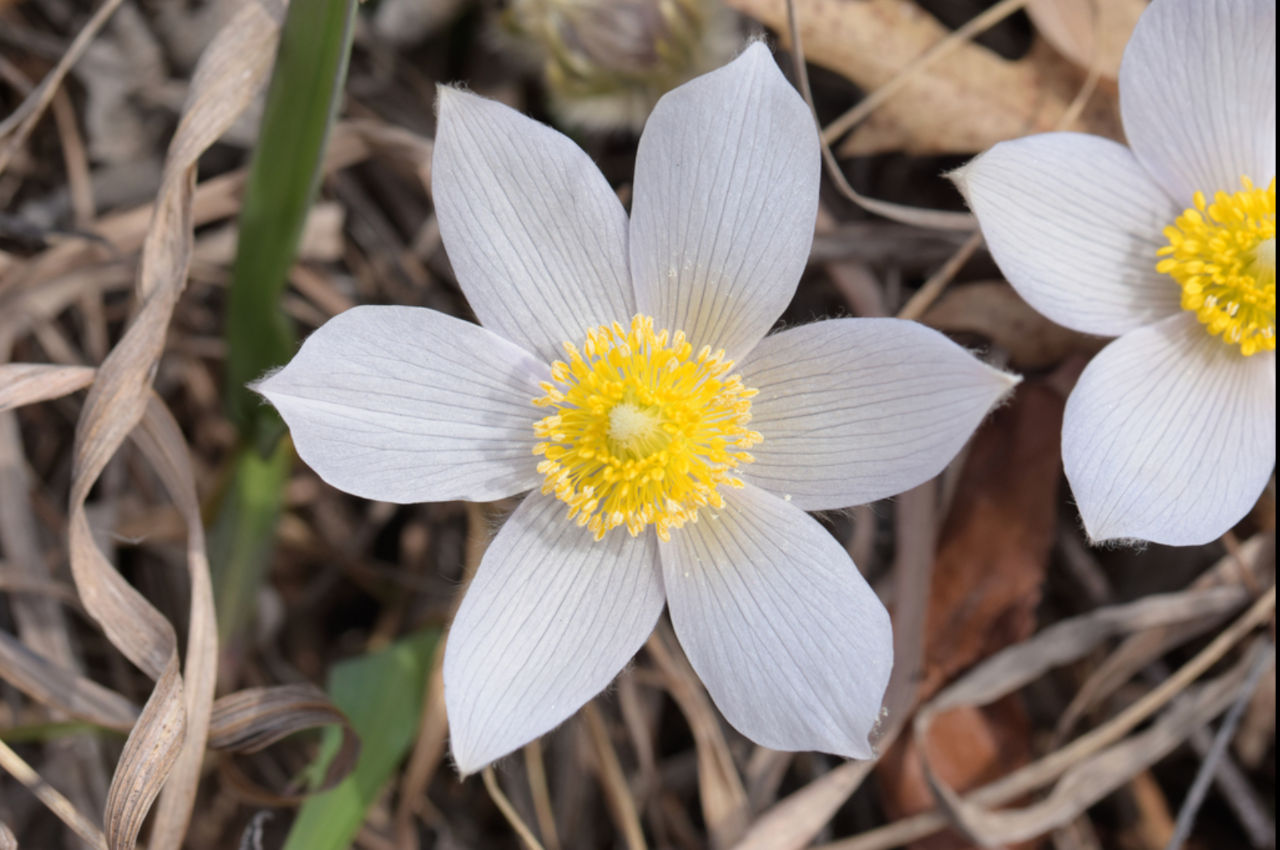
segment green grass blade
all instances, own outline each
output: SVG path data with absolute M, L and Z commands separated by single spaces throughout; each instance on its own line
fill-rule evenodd
M 440 632 L 433 628 L 398 641 L 387 648 L 333 665 L 327 688 L 334 703 L 347 715 L 361 740 L 361 751 L 355 770 L 337 786 L 304 802 L 284 845 L 284 850 L 346 850 L 366 816 L 367 810 L 407 752 L 416 734 L 424 687 Z M 337 748 L 339 734 L 329 729 L 321 754 L 313 766 L 312 776 L 321 776 Z
M 281 365 L 292 355 L 296 340 L 279 304 L 305 221 L 317 188 L 325 146 L 342 95 L 357 6 L 356 0 L 294 0 L 289 6 L 266 99 L 258 143 L 253 156 L 240 219 L 238 248 L 230 286 L 227 325 L 228 356 L 226 377 L 229 412 L 242 433 L 259 440 L 258 423 L 267 409 L 245 386 L 271 368 Z M 266 437 L 279 429 L 268 424 Z
M 236 640 L 244 635 L 244 630 L 255 608 L 256 596 L 271 558 L 276 526 L 283 503 L 283 491 L 294 460 L 293 448 L 289 440 L 280 440 L 268 456 L 263 456 L 255 446 L 243 443 L 235 456 L 229 483 L 222 495 L 209 530 L 209 553 L 212 570 L 219 637 L 222 644 L 237 652 Z
M 226 410 L 239 429 L 242 444 L 232 462 L 231 475 L 210 523 L 210 552 L 220 635 L 225 642 L 237 635 L 255 607 L 256 595 L 269 561 L 292 452 L 281 440 L 284 424 L 246 385 L 293 355 L 297 341 L 280 303 L 308 211 L 316 194 L 326 142 L 342 97 L 357 8 L 357 0 L 292 0 L 286 14 L 240 214 L 238 245 L 228 297 L 226 383 Z

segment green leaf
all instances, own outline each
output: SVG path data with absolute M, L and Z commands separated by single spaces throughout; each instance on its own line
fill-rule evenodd
M 371 805 L 409 749 L 417 731 L 424 687 L 439 636 L 438 629 L 430 629 L 403 639 L 386 648 L 336 664 L 329 674 L 328 691 L 335 704 L 346 714 L 361 740 L 361 751 L 355 770 L 333 789 L 308 799 L 301 807 L 283 850 L 344 850 L 349 847 Z M 321 776 L 337 749 L 339 732 L 330 728 L 322 745 L 321 754 L 312 767 L 312 779 Z

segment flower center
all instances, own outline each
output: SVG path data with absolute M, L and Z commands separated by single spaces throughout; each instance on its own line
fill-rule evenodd
M 1241 177 L 1243 189 L 1230 195 L 1219 190 L 1210 205 L 1199 191 L 1194 197 L 1194 208 L 1186 209 L 1164 233 L 1170 243 L 1158 251 L 1157 271 L 1172 275 L 1182 287 L 1181 307 L 1194 312 L 1209 332 L 1229 343 L 1238 345 L 1245 356 L 1275 348 L 1275 178 L 1266 190 L 1255 187 L 1247 177 Z
M 581 352 L 571 341 L 563 344 L 569 359 L 551 364 L 552 381 L 541 384 L 545 395 L 532 403 L 555 410 L 533 426 L 540 439 L 533 452 L 544 457 L 536 469 L 545 476 L 542 493 L 552 493 L 569 505 L 568 516 L 589 527 L 599 541 L 608 530 L 624 524 L 633 536 L 652 524 L 662 539 L 669 539 L 670 530 L 696 520 L 699 507 L 723 507 L 719 485 L 744 486 L 732 473 L 739 464 L 754 461 L 746 449 L 762 441 L 760 433 L 747 429 L 754 390 L 743 386 L 740 375 L 726 375 L 734 367 L 721 350 L 713 353 L 708 345 L 695 353 L 683 332 L 654 331 L 652 318 L 638 314 L 627 329 L 619 323 L 589 329 Z

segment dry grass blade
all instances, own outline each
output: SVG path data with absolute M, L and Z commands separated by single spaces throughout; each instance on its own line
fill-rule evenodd
M 1247 677 L 1214 739 L 1211 747 L 1200 768 L 1184 803 L 1178 815 L 1175 832 L 1168 842 L 1166 850 L 1180 850 L 1187 841 L 1201 805 L 1216 771 L 1226 752 L 1228 745 L 1234 736 L 1250 699 L 1258 687 L 1263 676 L 1275 664 L 1275 645 L 1267 640 L 1262 651 L 1258 652 Z
M 492 766 L 486 766 L 482 772 L 482 777 L 485 788 L 493 802 L 518 836 L 528 850 L 544 850 L 541 844 L 528 826 L 519 815 L 500 787 L 495 776 Z
M 18 850 L 18 846 L 16 838 L 8 826 L 0 821 L 0 850 Z
M 876 767 L 876 761 L 849 761 L 830 771 L 774 805 L 757 820 L 733 850 L 798 850 L 808 846 L 821 829 L 857 789 Z
M 0 365 L 0 412 L 11 410 L 27 405 L 59 398 L 86 387 L 91 383 L 96 373 L 95 369 L 91 367 L 50 364 L 10 363 Z
M 206 726 L 214 676 L 215 637 L 208 633 L 211 598 L 202 574 L 207 572 L 194 490 L 179 430 L 151 398 L 150 383 L 163 348 L 167 325 L 185 283 L 193 239 L 192 208 L 197 158 L 222 135 L 248 103 L 270 64 L 276 24 L 260 5 L 247 5 L 214 37 L 195 70 L 185 107 L 165 161 L 164 178 L 143 247 L 137 288 L 140 310 L 124 336 L 100 366 L 76 428 L 69 514 L 69 552 L 73 576 L 86 609 L 115 647 L 156 682 L 113 774 L 105 812 L 106 835 L 110 850 L 131 850 L 154 800 L 176 766 L 172 789 L 161 805 L 155 824 L 156 840 L 176 846 L 187 827 L 203 750 L 200 739 Z M 193 579 L 189 676 L 198 690 L 184 693 L 176 637 L 169 622 L 116 571 L 93 537 L 85 507 L 90 492 L 107 463 L 150 408 L 153 414 L 139 441 L 188 517 L 188 567 Z M 184 744 L 189 727 L 195 741 Z
M 1047 629 L 1038 636 L 998 654 L 943 691 L 916 715 L 914 733 L 924 759 L 926 778 L 956 827 L 973 840 L 987 846 L 1025 840 L 1067 823 L 1107 793 L 1166 754 L 1195 729 L 1226 708 L 1245 673 L 1240 668 L 1179 702 L 1146 732 L 1115 746 L 1109 746 L 1187 687 L 1275 610 L 1274 586 L 1237 621 L 1168 680 L 1104 725 L 1035 763 L 1008 776 L 965 800 L 948 787 L 932 769 L 925 744 L 930 723 L 943 712 L 957 707 L 986 705 L 1020 688 L 1049 669 L 1084 655 L 1112 635 L 1179 622 L 1223 604 L 1236 604 L 1228 587 L 1163 596 L 1152 596 L 1131 604 L 1104 608 Z M 1045 800 L 1021 810 L 997 813 L 983 808 L 983 804 L 1006 801 L 1065 773 L 1063 778 Z
M 245 689 L 217 700 L 213 706 L 208 741 L 210 748 L 245 753 L 258 752 L 297 732 L 335 724 L 341 727 L 342 739 L 337 753 L 329 764 L 323 780 L 312 792 L 329 790 L 350 772 L 359 757 L 360 743 L 346 717 L 331 702 L 323 691 L 310 684 L 295 684 L 270 687 Z M 260 792 L 254 796 L 281 804 L 300 801 L 305 794 Z M 247 780 L 236 777 L 243 787 Z
M 83 840 L 96 850 L 108 847 L 101 831 L 91 820 L 76 809 L 67 798 L 43 780 L 38 773 L 2 741 L 0 741 L 0 769 L 8 773 L 24 785 Z M 0 833 L 0 843 L 5 839 Z
M 635 804 L 603 718 L 595 702 L 589 702 L 583 708 L 583 714 L 595 753 L 600 777 L 610 812 L 623 837 L 628 850 L 644 850 L 647 846 Z
M 550 795 L 541 743 L 541 739 L 536 739 L 523 748 L 526 774 L 533 800 L 538 829 L 543 842 L 548 850 L 560 850 L 561 845 L 556 826 Z
M 214 605 L 202 521 L 191 463 L 180 427 L 158 396 L 151 394 L 140 428 L 135 430 L 133 438 L 158 474 L 182 516 L 187 530 L 187 562 L 190 588 L 189 620 L 185 666 L 185 692 L 186 735 L 174 769 L 161 794 L 151 841 L 158 846 L 178 845 L 185 834 L 199 779 L 215 689 L 217 664 L 217 638 Z
M 904 846 L 957 823 L 956 806 L 978 807 L 1005 804 L 1039 788 L 1080 764 L 1113 771 L 1112 757 L 1137 766 L 1127 776 L 1146 767 L 1209 718 L 1224 710 L 1227 702 L 1212 702 L 1213 695 L 1234 681 L 1243 682 L 1244 668 L 1239 667 L 1197 691 L 1201 698 L 1186 708 L 1180 705 L 1166 715 L 1160 732 L 1146 739 L 1135 738 L 1103 753 L 1100 762 L 1089 758 L 1124 736 L 1181 691 L 1274 611 L 1274 587 L 1228 629 L 1168 681 L 1108 723 L 1043 758 L 961 798 L 942 785 L 935 786 L 937 793 L 948 795 L 950 814 L 937 811 L 926 812 L 823 846 L 819 850 L 884 850 Z M 1146 597 L 1130 604 L 1102 608 L 1047 629 L 1034 638 L 992 657 L 942 693 L 917 716 L 917 732 L 926 731 L 930 718 L 959 705 L 982 705 L 1017 689 L 1053 666 L 1067 663 L 1110 637 L 1190 620 L 1209 614 L 1238 608 L 1238 598 L 1227 588 Z M 1066 789 L 1067 794 L 1083 793 L 1073 781 Z M 1170 743 L 1168 735 L 1170 728 L 1183 737 Z M 1132 741 L 1138 741 L 1134 749 L 1126 749 Z
M 1186 740 L 1194 730 L 1202 727 L 1232 704 L 1264 647 L 1259 643 L 1227 672 L 1201 685 L 1186 688 L 1179 699 L 1145 730 L 1080 762 L 1067 771 L 1044 799 L 1022 809 L 992 811 L 954 797 L 943 804 L 963 834 L 985 846 L 1003 845 L 1033 838 L 1068 823 L 1105 796 L 1167 755 Z
M 36 653 L 8 633 L 0 630 L 0 677 L 33 699 L 72 718 L 126 733 L 137 719 L 139 709 L 121 695 L 59 666 Z
M 24 143 L 55 95 L 66 75 L 80 58 L 101 29 L 121 4 L 123 0 L 105 0 L 77 35 L 57 64 L 16 110 L 0 124 L 0 140 L 4 140 L 0 150 L 0 173 L 4 172 L 12 158 Z
M 749 815 L 748 797 L 725 740 L 719 720 L 701 683 L 683 655 L 672 649 L 677 643 L 669 624 L 663 620 L 645 646 L 654 660 L 669 692 L 686 718 L 694 738 L 697 757 L 699 790 L 704 817 L 713 847 L 729 847 L 745 833 Z
M 1055 734 L 1059 738 L 1065 738 L 1084 715 L 1138 672 L 1173 647 L 1182 644 L 1220 623 L 1224 615 L 1218 615 L 1150 630 L 1130 636 L 1096 668 L 1081 686 L 1061 715 Z M 1229 554 L 1221 559 L 1194 583 L 1193 588 L 1232 587 L 1239 594 L 1242 604 L 1248 598 L 1246 589 L 1238 583 L 1238 564 L 1243 561 L 1252 580 L 1264 580 L 1267 567 L 1274 562 L 1274 535 L 1264 532 L 1252 537 L 1239 547 L 1239 552 Z

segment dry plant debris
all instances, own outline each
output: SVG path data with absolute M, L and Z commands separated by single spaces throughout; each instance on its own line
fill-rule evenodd
M 1119 138 L 1116 68 L 1144 0 L 793 0 L 794 34 L 786 0 L 726 0 L 742 35 L 763 28 L 797 85 L 787 47 L 799 40 L 830 159 L 820 231 L 786 326 L 840 314 L 913 316 L 1028 379 L 938 480 L 894 499 L 822 517 L 894 612 L 898 664 L 872 762 L 754 747 L 719 716 L 666 621 L 611 688 L 560 729 L 462 784 L 448 758 L 439 641 L 422 657 L 417 719 L 404 758 L 350 829 L 359 849 L 609 847 L 866 850 L 895 847 L 1157 848 L 1176 838 L 1190 848 L 1275 847 L 1274 479 L 1258 508 L 1220 542 L 1198 548 L 1089 549 L 1062 477 L 1058 441 L 1063 399 L 1102 341 L 1049 324 L 1003 282 L 943 173 L 998 141 L 1061 127 Z M 229 477 L 238 436 L 224 411 L 225 314 L 238 217 L 283 3 L 144 4 L 131 0 L 0 0 L 0 676 L 0 848 L 284 848 L 297 805 L 344 780 L 360 762 L 359 734 L 323 689 L 333 665 L 445 628 L 495 529 L 516 503 L 391 506 L 349 499 L 297 464 L 288 475 L 267 578 L 243 635 L 217 646 L 205 524 Z M 415 304 L 471 319 L 442 247 L 430 195 L 434 83 L 458 81 L 540 117 L 553 111 L 534 62 L 496 34 L 500 2 L 389 1 L 362 11 L 345 94 L 282 308 L 302 336 L 357 303 Z M 636 138 L 626 132 L 578 137 L 626 200 Z

